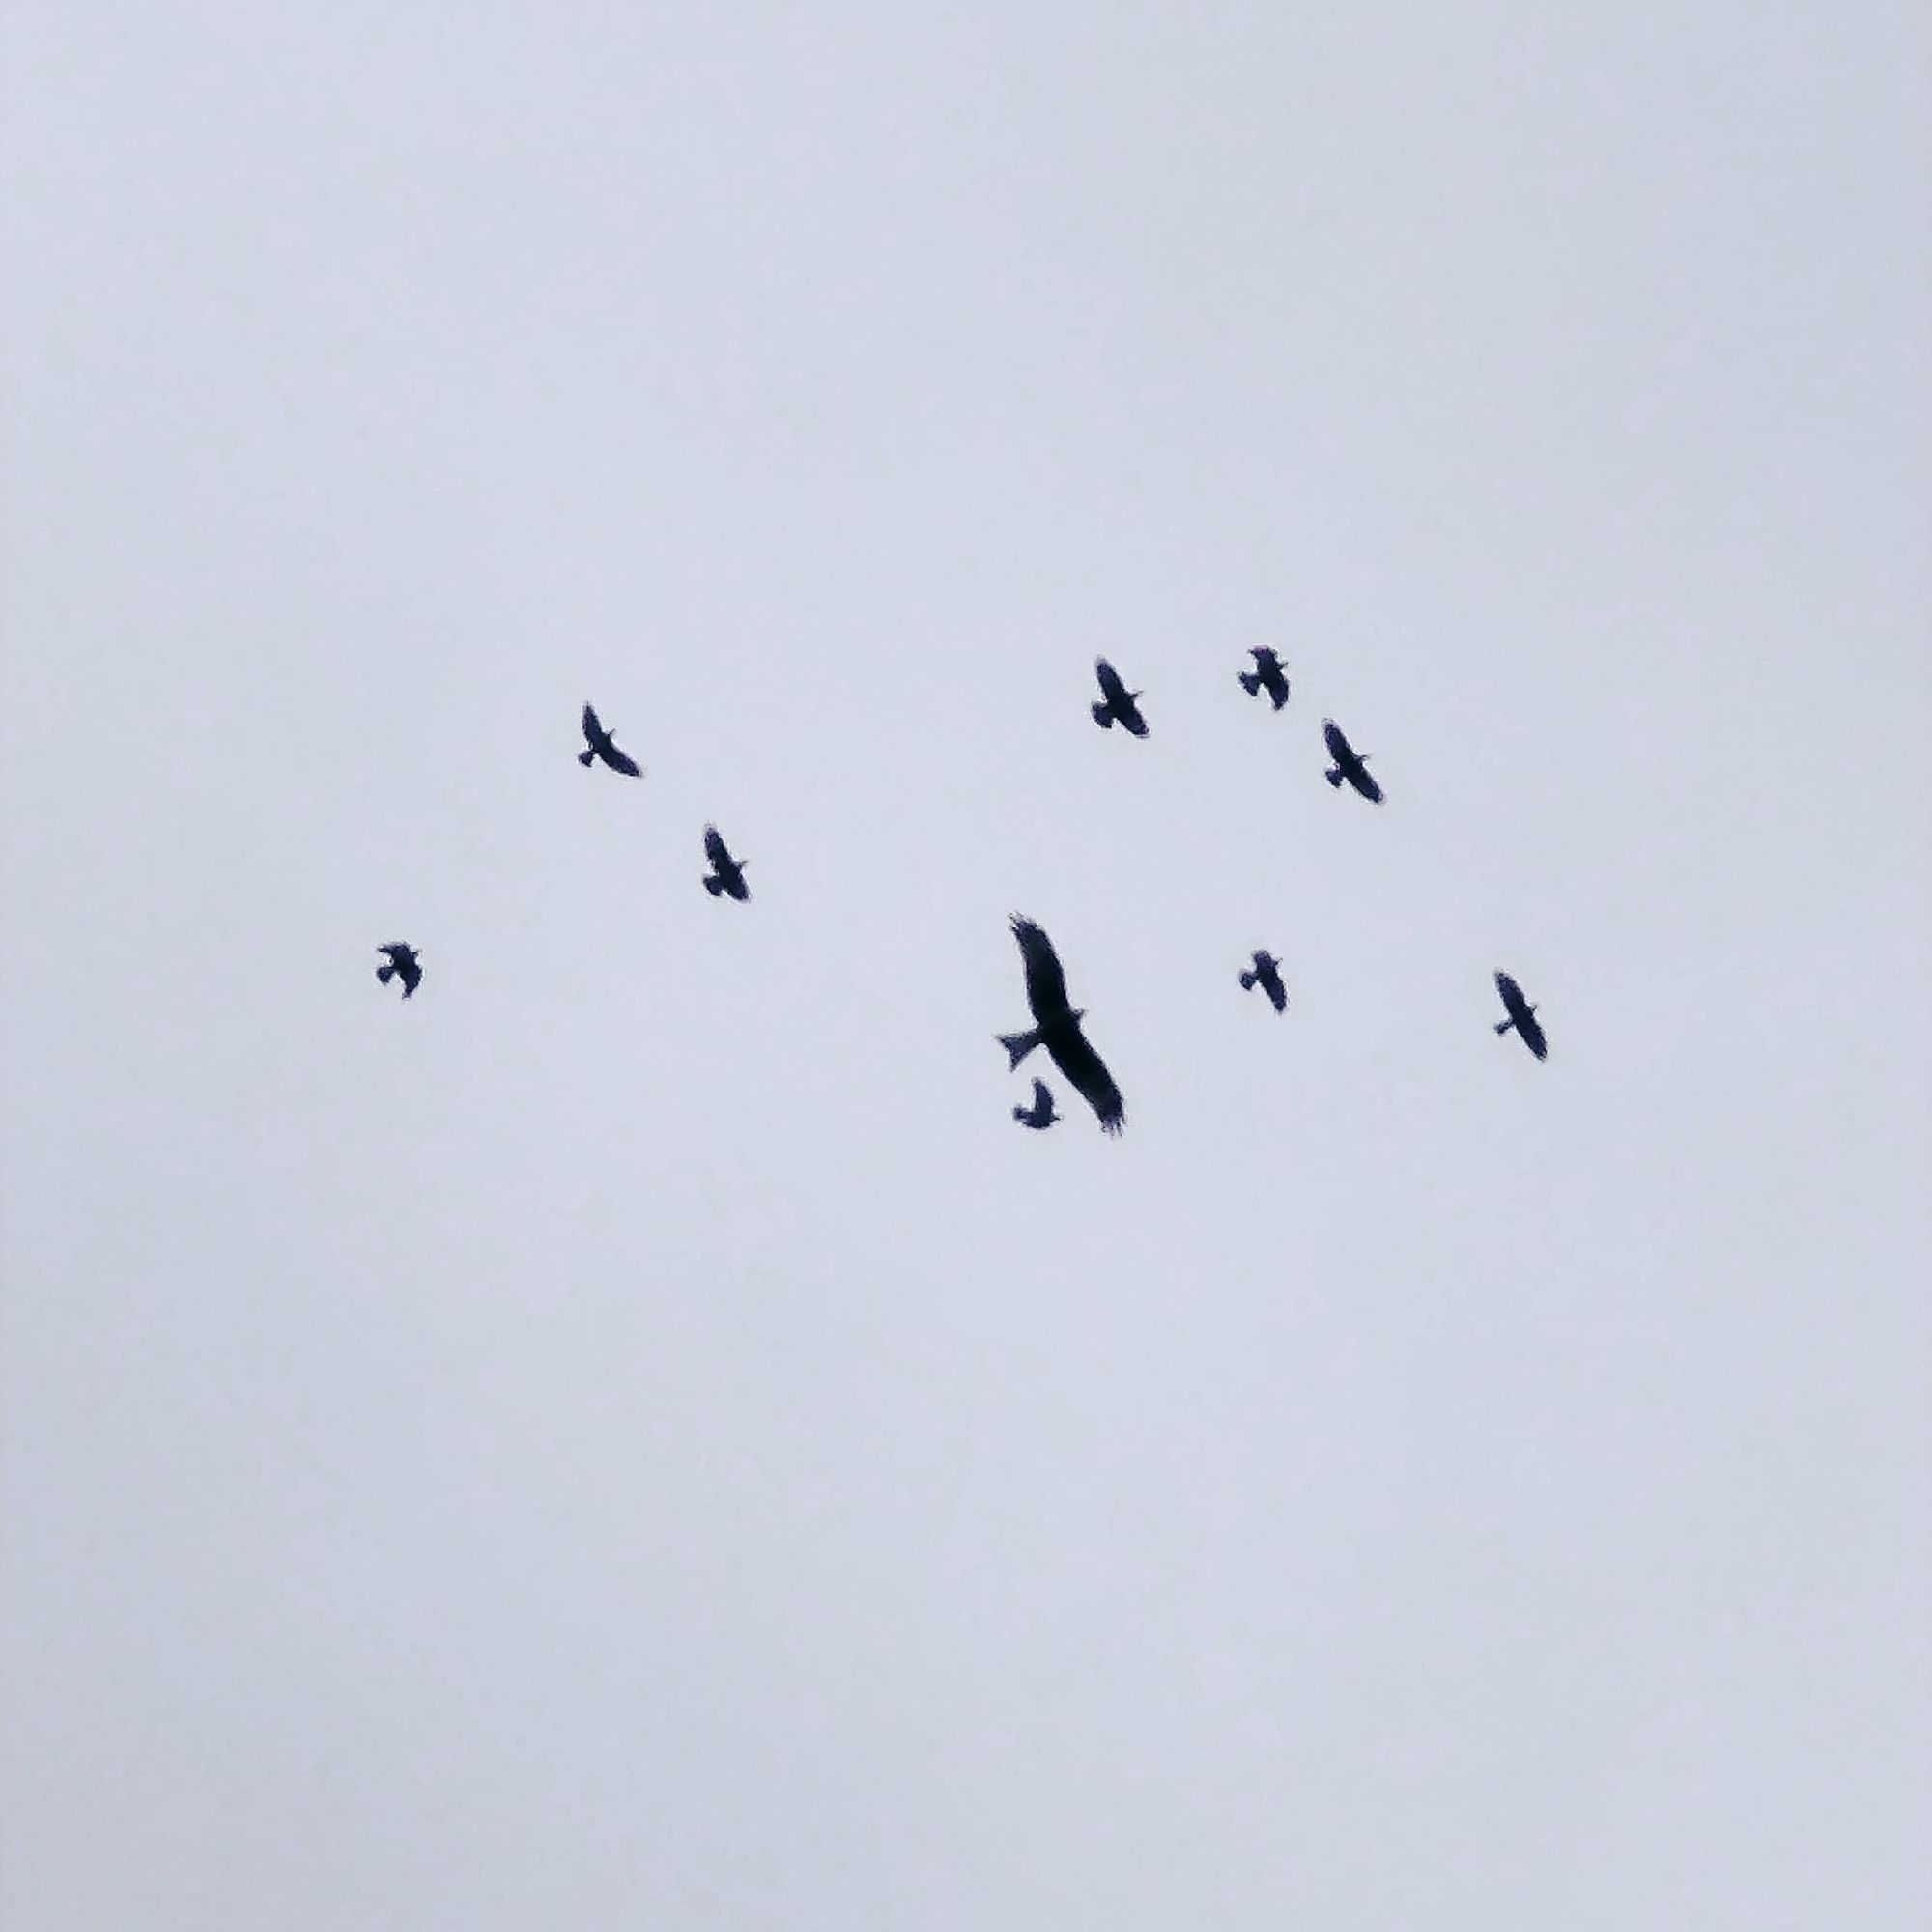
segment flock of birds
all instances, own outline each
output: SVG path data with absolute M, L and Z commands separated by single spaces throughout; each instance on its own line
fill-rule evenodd
M 1009 1071 L 1040 1047 L 1093 1109 L 1104 1133 L 1119 1134 L 1125 1123 L 1124 1101 L 1113 1077 L 1081 1028 L 1086 1009 L 1072 1008 L 1061 961 L 1046 932 L 1033 920 L 1015 914 L 1009 923 L 1021 953 L 1026 992 L 1034 1025 L 1025 1031 L 996 1036 L 1009 1056 Z M 1101 698 L 1091 706 L 1092 717 L 1105 730 L 1118 724 L 1134 738 L 1147 738 L 1150 728 L 1139 707 L 1140 692 L 1132 691 L 1105 657 L 1094 661 Z M 1357 753 L 1334 720 L 1323 720 L 1323 739 L 1333 762 L 1324 777 L 1337 791 L 1345 782 L 1369 803 L 1381 805 L 1385 793 L 1368 770 L 1368 754 Z M 1493 1027 L 1498 1037 L 1514 1030 L 1539 1062 L 1547 1056 L 1547 1039 L 1535 1010 L 1513 977 L 1499 969 L 1493 976 L 1506 1016 Z M 749 901 L 744 861 L 734 858 L 715 825 L 705 825 L 702 841 L 710 869 L 701 880 L 710 895 Z M 642 778 L 642 768 L 619 747 L 588 701 L 580 718 L 586 748 L 576 755 L 586 769 L 599 762 L 624 777 Z M 1276 713 L 1289 703 L 1290 682 L 1276 651 L 1264 646 L 1250 649 L 1255 668 L 1238 673 L 1239 684 L 1252 698 L 1265 695 Z M 377 949 L 384 961 L 375 969 L 379 982 L 400 980 L 407 1001 L 424 978 L 419 956 L 413 946 L 396 941 Z M 1276 956 L 1263 948 L 1238 978 L 1243 990 L 1261 989 L 1278 1014 L 1285 1012 L 1289 997 Z M 1043 1130 L 1061 1119 L 1046 1082 L 1035 1077 L 1032 1105 L 1012 1108 L 1013 1118 L 1029 1129 Z

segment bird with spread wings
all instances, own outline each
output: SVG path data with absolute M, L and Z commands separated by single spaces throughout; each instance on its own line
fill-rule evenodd
M 1081 1029 L 1084 1010 L 1070 1008 L 1063 968 L 1048 936 L 1036 922 L 1015 913 L 1009 922 L 1022 955 L 1028 999 L 1036 1024 L 1029 1032 L 996 1036 L 1009 1052 L 1010 1067 L 1015 1067 L 1037 1047 L 1044 1046 L 1063 1074 L 1094 1109 L 1104 1132 L 1118 1135 L 1124 1125 L 1125 1105 L 1114 1079 Z

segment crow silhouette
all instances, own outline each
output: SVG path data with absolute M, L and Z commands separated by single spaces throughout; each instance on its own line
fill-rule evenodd
M 1277 654 L 1269 647 L 1251 647 L 1250 654 L 1256 661 L 1255 671 L 1238 673 L 1240 684 L 1251 697 L 1265 691 L 1270 698 L 1273 710 L 1278 711 L 1289 702 L 1290 684 Z
M 1537 1009 L 1527 1001 L 1519 984 L 1508 973 L 1498 970 L 1494 975 L 1495 984 L 1509 1017 L 1495 1025 L 1494 1031 L 1499 1037 L 1515 1029 L 1535 1058 L 1541 1061 L 1547 1057 L 1547 1039 L 1541 1025 L 1534 1016 Z
M 1138 739 L 1148 736 L 1148 725 L 1138 707 L 1137 699 L 1144 694 L 1128 691 L 1116 669 L 1104 657 L 1095 660 L 1095 669 L 1103 698 L 1091 706 L 1092 715 L 1101 727 L 1110 729 L 1117 723 Z
M 1062 1117 L 1056 1112 L 1051 1092 L 1043 1081 L 1036 1077 L 1033 1082 L 1034 1099 L 1031 1108 L 1015 1106 L 1012 1110 L 1013 1120 L 1034 1130 L 1045 1130 Z
M 625 776 L 639 777 L 643 774 L 638 764 L 617 747 L 611 733 L 602 724 L 593 706 L 586 701 L 582 712 L 582 727 L 588 748 L 578 755 L 578 761 L 587 769 L 599 758 L 611 769 Z
M 1267 950 L 1258 950 L 1253 953 L 1253 970 L 1245 970 L 1239 975 L 1242 988 L 1251 990 L 1258 985 L 1264 990 L 1277 1013 L 1284 1011 L 1288 1001 L 1287 991 L 1279 974 L 1279 963 Z
M 1010 924 L 1022 955 L 1028 999 L 1036 1024 L 1030 1032 L 996 1036 L 1009 1055 L 1009 1067 L 1017 1067 L 1031 1051 L 1043 1045 L 1064 1075 L 1093 1107 L 1104 1132 L 1119 1135 L 1126 1118 L 1123 1101 L 1114 1079 L 1079 1027 L 1085 1011 L 1069 1007 L 1063 968 L 1048 937 L 1037 923 L 1017 914 L 1011 916 Z
M 1379 784 L 1366 769 L 1369 756 L 1356 753 L 1334 721 L 1330 719 L 1323 722 L 1324 741 L 1335 763 L 1324 775 L 1332 787 L 1339 788 L 1345 780 L 1363 797 L 1373 803 L 1381 804 L 1384 795 Z
M 703 881 L 706 890 L 715 897 L 722 894 L 742 902 L 751 897 L 744 877 L 745 862 L 734 860 L 714 825 L 707 825 L 704 830 L 704 849 L 713 868 Z
M 378 947 L 378 952 L 385 956 L 385 962 L 375 969 L 379 981 L 386 985 L 392 979 L 400 978 L 403 985 L 403 1000 L 410 999 L 422 980 L 422 971 L 416 952 L 412 946 L 400 942 Z

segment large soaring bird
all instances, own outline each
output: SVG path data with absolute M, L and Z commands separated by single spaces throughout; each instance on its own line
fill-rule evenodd
M 1095 670 L 1103 698 L 1091 706 L 1092 715 L 1101 727 L 1111 729 L 1116 722 L 1136 738 L 1146 738 L 1149 728 L 1136 703 L 1143 693 L 1129 691 L 1114 667 L 1104 657 L 1095 660 Z
M 745 862 L 734 860 L 714 825 L 707 825 L 704 830 L 704 848 L 713 869 L 703 880 L 706 890 L 715 897 L 722 894 L 741 902 L 749 899 L 750 895 L 744 877 Z
M 384 956 L 385 962 L 375 969 L 379 981 L 386 985 L 393 979 L 400 978 L 403 985 L 403 1000 L 409 999 L 420 983 L 422 972 L 417 953 L 412 946 L 399 942 L 379 947 L 378 952 Z
M 1251 647 L 1250 654 L 1256 662 L 1255 671 L 1238 673 L 1240 684 L 1250 696 L 1259 696 L 1264 690 L 1267 693 L 1274 710 L 1278 711 L 1288 703 L 1290 696 L 1290 684 L 1277 653 L 1269 647 Z
M 1027 994 L 1036 1023 L 1030 1032 L 996 1037 L 1009 1054 L 1009 1066 L 1016 1067 L 1032 1050 L 1043 1045 L 1064 1075 L 1093 1107 L 1105 1133 L 1120 1134 L 1124 1122 L 1124 1101 L 1113 1078 L 1080 1028 L 1084 1010 L 1070 1008 L 1063 969 L 1048 936 L 1037 923 L 1015 913 L 1009 921 L 1023 958 Z
M 1515 1029 L 1534 1057 L 1541 1061 L 1547 1057 L 1547 1038 L 1541 1026 L 1534 1016 L 1537 1009 L 1527 1001 L 1519 984 L 1508 973 L 1497 970 L 1494 975 L 1495 985 L 1505 1007 L 1508 1017 L 1495 1025 L 1494 1030 L 1499 1037 Z
M 1061 1118 L 1055 1109 L 1051 1092 L 1042 1080 L 1035 1078 L 1033 1082 L 1034 1098 L 1031 1108 L 1016 1106 L 1011 1110 L 1015 1121 L 1032 1129 L 1043 1131 Z
M 599 758 L 611 769 L 625 776 L 639 777 L 643 774 L 638 764 L 616 745 L 611 733 L 602 724 L 593 706 L 586 701 L 582 712 L 582 728 L 588 748 L 578 755 L 578 761 L 587 769 Z
M 1356 753 L 1334 721 L 1330 719 L 1323 722 L 1324 740 L 1335 764 L 1323 774 L 1332 787 L 1339 788 L 1345 780 L 1363 797 L 1376 805 L 1383 801 L 1383 793 L 1378 783 L 1367 770 L 1368 755 Z
M 1258 950 L 1253 953 L 1253 970 L 1245 970 L 1239 975 L 1242 988 L 1251 990 L 1258 985 L 1264 990 L 1277 1013 L 1284 1012 L 1288 1000 L 1287 991 L 1279 972 L 1279 963 L 1267 950 Z

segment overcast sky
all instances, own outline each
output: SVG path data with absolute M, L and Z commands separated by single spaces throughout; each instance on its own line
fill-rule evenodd
M 1932 1917 L 1932 400 L 1926 11 L 1919 5 L 1169 4 L 262 6 L 8 0 L 4 35 L 4 1244 L 0 1919 L 11 1932 L 481 1932 L 603 1926 L 906 1932 L 1899 1930 Z M 1129 1109 L 1118 1143 L 1060 1082 L 1064 1123 L 1026 1134 L 995 1035 L 1026 1021 L 1011 911 L 1045 924 Z M 1089 720 L 1098 652 L 1147 694 L 1144 744 Z M 1374 755 L 1382 809 L 1322 783 L 1323 714 Z M 1492 1034 L 1497 966 L 1543 1003 L 1548 1064 Z M 639 782 L 574 762 L 586 697 L 647 769 Z M 707 818 L 751 864 L 749 906 L 700 890 Z M 1294 698 L 1277 717 L 1235 683 L 1253 643 L 1284 652 Z M 371 970 L 387 940 L 419 945 L 427 978 L 407 1006 Z M 1285 1018 L 1236 980 L 1257 945 L 1285 961 Z

